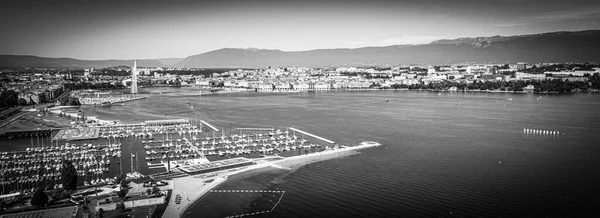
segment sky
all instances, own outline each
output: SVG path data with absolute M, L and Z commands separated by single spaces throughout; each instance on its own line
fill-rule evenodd
M 600 0 L 573 0 L 565 1 L 531 0 L 374 0 L 367 1 L 351 0 L 300 0 L 296 1 L 274 0 L 56 0 L 0 0 L 0 54 L 23 55 L 33 55 L 47 57 L 65 57 L 91 60 L 124 59 L 181 58 L 223 48 L 256 48 L 295 51 L 330 48 L 350 48 L 407 44 L 422 44 L 441 39 L 500 35 L 505 36 L 560 31 L 572 31 L 600 29 Z

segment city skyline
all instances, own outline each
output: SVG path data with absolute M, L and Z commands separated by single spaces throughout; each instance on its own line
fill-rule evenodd
M 499 35 L 506 36 L 558 31 L 574 31 L 600 28 L 600 2 L 582 0 L 574 2 L 550 2 L 534 0 L 520 1 L 513 0 L 491 1 L 478 1 L 464 0 L 451 2 L 441 1 L 379 1 L 366 3 L 358 1 L 244 1 L 215 2 L 209 1 L 129 1 L 125 2 L 111 1 L 106 2 L 90 1 L 24 1 L 5 1 L 0 12 L 9 18 L 0 22 L 3 33 L 0 37 L 0 54 L 29 55 L 48 57 L 66 57 L 91 60 L 120 59 L 181 58 L 223 48 L 255 48 L 294 51 L 333 48 L 350 48 L 407 44 L 424 44 L 435 40 Z

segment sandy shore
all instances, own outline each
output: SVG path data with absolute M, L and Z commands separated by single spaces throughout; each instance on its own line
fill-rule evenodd
M 170 200 L 166 209 L 162 217 L 165 218 L 177 217 L 181 217 L 183 213 L 194 201 L 214 188 L 226 180 L 227 176 L 222 176 L 210 178 L 202 179 L 204 178 L 195 178 L 190 176 L 172 180 L 173 186 L 173 191 L 171 195 Z M 177 194 L 181 196 L 181 204 L 176 204 L 175 202 Z M 209 183 L 206 182 L 210 180 L 215 180 Z

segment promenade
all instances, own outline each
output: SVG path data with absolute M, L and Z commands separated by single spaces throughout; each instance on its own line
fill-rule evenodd
M 211 190 L 226 180 L 227 176 L 223 176 L 208 178 L 198 178 L 190 176 L 186 177 L 178 178 L 172 180 L 173 186 L 173 191 L 171 195 L 170 200 L 166 209 L 162 217 L 165 218 L 177 217 L 181 217 L 183 213 L 192 203 Z M 179 204 L 175 203 L 177 195 L 181 196 L 181 203 Z

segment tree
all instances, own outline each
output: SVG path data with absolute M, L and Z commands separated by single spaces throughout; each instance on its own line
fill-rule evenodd
M 27 106 L 28 104 L 27 100 L 23 99 L 25 98 L 20 98 L 18 101 L 19 105 L 22 106 Z
M 75 168 L 73 164 L 70 160 L 63 159 L 62 166 L 61 175 L 62 173 L 62 182 L 64 189 L 69 190 L 74 190 L 77 188 L 78 176 Z
M 49 198 L 47 194 L 41 189 L 38 189 L 33 195 L 31 200 L 31 204 L 34 206 L 39 207 L 43 207 L 48 204 Z
M 13 90 L 5 90 L 7 91 L 2 91 L 0 94 L 0 108 L 9 107 L 18 106 L 18 93 Z
M 90 210 L 88 206 L 89 205 L 83 205 L 82 207 L 84 215 L 85 214 L 89 214 Z
M 118 197 L 122 199 L 123 200 L 125 200 L 126 196 L 128 192 L 128 189 L 123 187 L 122 186 L 118 193 Z
M 152 194 L 155 195 L 159 195 L 160 193 L 160 189 L 157 187 L 153 187 L 152 190 Z
M 101 218 L 103 218 L 105 213 L 104 209 L 100 208 L 99 210 L 98 208 L 98 216 Z
M 123 199 L 124 200 L 128 192 L 128 182 L 123 174 L 121 174 L 117 176 L 117 183 L 121 184 L 120 185 L 120 190 L 118 193 L 119 198 Z
M 116 182 L 122 186 L 120 187 L 124 187 L 127 188 L 128 186 L 128 182 L 126 180 L 126 176 L 122 174 L 118 174 L 120 175 L 117 175 Z
M 147 195 L 152 195 L 152 189 L 148 188 L 146 191 Z
M 120 202 L 116 204 L 116 209 L 120 214 L 125 213 L 126 209 L 125 205 L 123 201 L 120 201 Z

